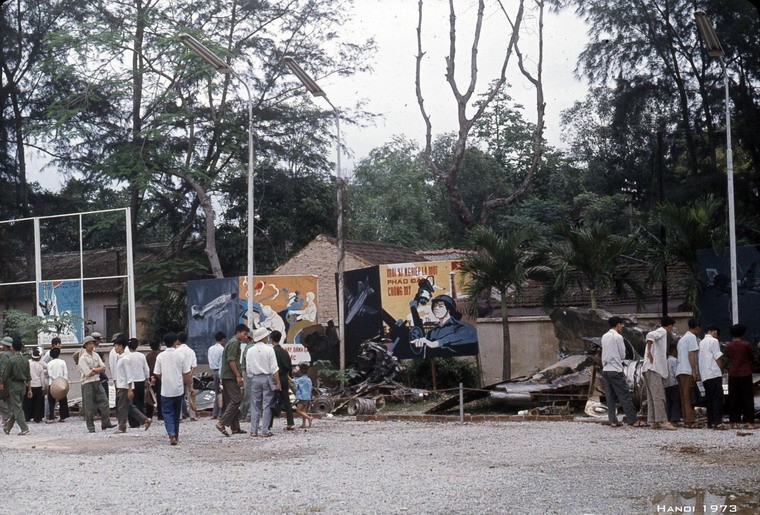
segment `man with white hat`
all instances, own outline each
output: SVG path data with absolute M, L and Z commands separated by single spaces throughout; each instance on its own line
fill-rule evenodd
M 247 374 L 251 379 L 251 427 L 250 434 L 254 437 L 259 436 L 266 437 L 273 436 L 268 428 L 272 416 L 271 405 L 275 392 L 281 389 L 276 355 L 274 349 L 265 343 L 270 333 L 268 329 L 261 327 L 254 331 L 252 338 L 255 343 L 246 353 Z M 259 435 L 259 422 L 261 422 L 261 435 Z

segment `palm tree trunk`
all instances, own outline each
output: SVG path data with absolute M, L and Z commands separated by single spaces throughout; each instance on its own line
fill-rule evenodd
M 500 292 L 501 300 L 502 328 L 503 334 L 503 357 L 502 380 L 507 380 L 511 378 L 511 342 L 509 330 L 507 294 L 506 289 L 504 289 Z
M 597 309 L 597 293 L 595 288 L 590 289 L 590 297 L 591 295 L 590 301 L 591 305 L 591 309 Z

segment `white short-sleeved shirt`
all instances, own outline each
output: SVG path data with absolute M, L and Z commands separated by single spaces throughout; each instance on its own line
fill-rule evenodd
M 224 345 L 217 342 L 210 346 L 207 353 L 208 362 L 210 369 L 215 370 L 221 369 L 222 358 L 224 349 Z
M 246 354 L 246 372 L 249 377 L 259 374 L 263 374 L 272 375 L 279 370 L 274 349 L 270 346 L 262 342 L 259 342 L 251 347 Z
M 181 344 L 176 348 L 180 352 L 184 359 L 188 361 L 191 368 L 197 368 L 198 364 L 197 363 L 197 357 L 195 351 L 186 344 Z
M 673 356 L 669 355 L 667 359 L 668 371 L 668 376 L 665 381 L 664 386 L 666 387 L 677 386 L 678 384 L 676 371 L 677 369 L 678 360 Z
M 608 332 L 603 335 L 601 339 L 602 351 L 602 357 L 603 371 L 623 372 L 623 367 L 622 362 L 625 357 L 625 346 L 623 337 L 612 327 Z
M 154 374 L 161 374 L 161 395 L 165 397 L 178 397 L 184 395 L 184 387 L 183 374 L 190 372 L 190 364 L 188 360 L 185 360 L 181 352 L 179 352 L 177 348 L 171 347 L 158 354 L 154 370 Z
M 135 351 L 130 353 L 130 375 L 131 381 L 136 382 L 145 381 L 149 376 L 150 372 L 146 357 L 143 353 Z
M 689 331 L 680 338 L 677 344 L 678 358 L 678 362 L 676 370 L 676 375 L 692 375 L 692 370 L 689 358 L 689 353 L 699 351 L 699 345 L 696 336 L 690 331 Z
M 699 345 L 699 366 L 700 376 L 702 381 L 719 377 L 723 375 L 717 361 L 723 354 L 720 349 L 720 345 L 717 339 L 708 334 L 702 340 Z
M 66 362 L 62 358 L 51 359 L 51 360 L 48 364 L 48 375 L 50 384 L 59 377 L 63 377 L 65 379 L 69 380 L 68 374 L 68 370 Z
M 653 361 L 650 361 L 645 351 L 644 362 L 642 372 L 652 371 L 656 372 L 664 379 L 668 377 L 667 360 L 667 332 L 665 328 L 661 327 L 648 333 L 646 337 L 647 342 L 652 341 L 651 351 L 653 356 Z

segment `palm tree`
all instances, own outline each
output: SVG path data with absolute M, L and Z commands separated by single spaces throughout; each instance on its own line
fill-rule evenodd
M 666 277 L 666 267 L 676 262 L 686 265 L 690 272 L 684 301 L 682 307 L 697 313 L 699 288 L 697 251 L 705 248 L 721 246 L 727 239 L 725 225 L 718 222 L 723 213 L 723 202 L 712 195 L 697 199 L 690 205 L 678 206 L 670 202 L 664 202 L 655 209 L 651 219 L 652 223 L 665 228 L 666 240 L 653 246 L 648 254 L 653 266 L 650 279 L 653 283 L 661 281 Z
M 507 294 L 512 291 L 518 297 L 525 282 L 530 278 L 538 277 L 548 269 L 539 265 L 539 254 L 535 250 L 537 229 L 529 225 L 501 235 L 486 227 L 480 226 L 472 230 L 469 236 L 471 244 L 477 249 L 477 253 L 466 256 L 460 269 L 460 277 L 469 279 L 463 290 L 469 297 L 470 301 L 468 306 L 471 312 L 475 312 L 477 299 L 483 295 L 491 296 L 492 290 L 496 290 L 500 296 L 503 338 L 503 362 L 502 377 L 505 381 L 511 377 L 511 342 L 509 330 L 508 313 L 509 304 Z
M 547 298 L 551 299 L 563 293 L 570 285 L 575 284 L 582 290 L 587 289 L 590 294 L 591 309 L 596 309 L 598 305 L 598 295 L 601 290 L 613 288 L 617 295 L 630 290 L 639 302 L 644 297 L 645 291 L 621 260 L 623 256 L 631 257 L 639 248 L 639 242 L 635 237 L 612 234 L 610 227 L 601 222 L 583 222 L 575 225 L 563 224 L 557 227 L 557 235 L 561 238 L 550 243 L 547 248 L 547 259 L 555 278 L 547 293 Z

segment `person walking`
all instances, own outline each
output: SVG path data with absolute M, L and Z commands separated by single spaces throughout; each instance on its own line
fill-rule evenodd
M 117 401 L 117 420 L 118 426 L 116 432 L 118 434 L 126 433 L 128 418 L 130 417 L 136 419 L 144 426 L 145 430 L 149 429 L 152 420 L 148 418 L 135 407 L 133 403 L 134 395 L 134 380 L 131 362 L 132 354 L 127 348 L 127 339 L 125 336 L 117 339 L 114 343 L 114 348 L 117 355 L 116 367 L 114 372 Z
M 180 340 L 175 333 L 169 332 L 164 337 L 164 344 L 166 349 L 157 356 L 154 371 L 154 376 L 161 381 L 161 405 L 165 427 L 171 445 L 176 446 L 179 441 L 179 429 L 181 418 L 182 402 L 187 384 L 191 382 L 191 371 L 190 362 L 177 349 Z
M 11 411 L 10 417 L 5 423 L 3 427 L 5 434 L 10 434 L 13 427 L 16 422 L 20 429 L 19 436 L 29 435 L 30 431 L 26 421 L 22 406 L 22 400 L 25 394 L 27 398 L 32 398 L 31 378 L 29 362 L 21 353 L 23 346 L 20 340 L 14 340 L 12 344 L 12 355 L 8 360 L 0 380 L 8 389 Z
M 188 337 L 187 332 L 181 332 L 177 335 L 179 342 L 177 349 L 183 357 L 190 365 L 192 375 L 197 367 L 197 357 L 195 351 L 187 345 Z M 185 390 L 182 408 L 184 416 L 189 417 L 190 421 L 197 421 L 195 393 L 191 380 L 190 384 L 185 386 Z
M 707 326 L 705 336 L 699 344 L 699 365 L 700 375 L 705 391 L 705 396 L 707 415 L 707 427 L 714 429 L 726 429 L 722 423 L 724 406 L 723 377 L 724 358 L 718 341 L 719 329 L 716 325 Z
M 247 372 L 251 385 L 251 423 L 250 436 L 255 437 L 268 437 L 273 436 L 269 429 L 271 417 L 271 404 L 274 396 L 281 388 L 276 355 L 274 349 L 265 343 L 271 332 L 267 329 L 262 327 L 253 332 L 254 345 L 246 353 Z
M 225 436 L 231 436 L 225 427 L 229 427 L 233 433 L 241 433 L 240 424 L 240 406 L 242 398 L 241 388 L 243 384 L 243 378 L 239 367 L 240 361 L 241 344 L 250 341 L 248 325 L 238 324 L 235 329 L 235 334 L 226 344 L 223 353 L 220 374 L 222 382 L 224 405 L 224 412 L 214 427 Z
M 308 375 L 308 365 L 304 363 L 298 365 L 296 376 L 293 380 L 295 388 L 295 394 L 297 402 L 297 412 L 300 416 L 302 421 L 300 428 L 305 429 L 311 428 L 313 416 L 308 415 L 308 410 L 312 394 L 312 382 Z
M 161 389 L 161 384 L 160 379 L 155 377 L 154 373 L 155 363 L 158 355 L 162 352 L 160 349 L 161 343 L 158 338 L 153 338 L 149 344 L 151 350 L 146 356 L 146 361 L 149 367 L 150 380 L 148 384 L 152 391 L 151 397 L 154 400 L 153 404 L 149 403 L 147 404 L 145 413 L 149 418 L 153 417 L 154 411 L 157 415 L 158 420 L 163 420 L 163 416 L 161 412 L 161 397 L 160 393 Z
M 138 351 L 139 342 L 137 338 L 130 338 L 127 342 L 127 348 L 124 352 L 129 354 L 130 374 L 133 384 L 133 394 L 132 405 L 142 414 L 147 416 L 145 408 L 145 400 L 146 384 L 150 377 L 150 372 L 146 357 L 144 354 Z M 129 414 L 128 419 L 129 427 L 136 428 L 142 426 L 141 418 Z
M 12 348 L 13 341 L 11 337 L 5 336 L 0 341 L 0 421 L 4 425 L 11 416 L 11 407 L 9 394 L 10 388 L 10 383 L 4 384 L 1 378 L 2 378 L 6 367 L 11 356 L 13 355 Z
M 742 324 L 734 324 L 729 328 L 732 339 L 726 346 L 726 353 L 729 362 L 728 375 L 729 416 L 732 429 L 737 429 L 740 423 L 744 423 L 749 428 L 754 429 L 758 427 L 754 424 L 754 401 L 752 377 L 752 349 L 749 343 L 742 339 L 748 328 Z
M 220 389 L 221 382 L 220 377 L 220 372 L 226 336 L 224 332 L 218 331 L 215 335 L 215 343 L 209 347 L 207 354 L 208 364 L 213 376 L 214 400 L 214 405 L 212 411 L 212 420 L 217 420 L 219 417 L 220 409 L 219 396 L 221 392 Z
M 281 344 L 283 336 L 279 331 L 273 331 L 269 336 L 270 343 L 273 345 L 277 361 L 278 371 L 281 387 L 279 393 L 282 407 L 285 412 L 287 424 L 285 430 L 294 430 L 293 408 L 290 399 L 290 395 L 287 386 L 292 378 L 292 362 L 288 351 L 283 348 Z M 274 416 L 270 420 L 268 428 L 271 432 Z
M 82 377 L 82 401 L 84 408 L 86 425 L 88 432 L 95 433 L 94 418 L 96 413 L 100 413 L 101 429 L 106 430 L 114 427 L 110 420 L 109 403 L 103 386 L 100 379 L 106 368 L 100 356 L 94 351 L 95 345 L 95 339 L 90 336 L 85 338 L 83 344 L 84 350 L 79 357 L 78 364 Z
M 602 336 L 601 342 L 602 348 L 602 371 L 605 387 L 605 393 L 607 404 L 608 419 L 610 426 L 616 427 L 621 425 L 617 418 L 617 403 L 621 405 L 626 418 L 626 423 L 631 426 L 637 425 L 638 421 L 628 385 L 623 372 L 623 361 L 625 357 L 625 345 L 622 335 L 623 321 L 621 317 L 613 316 L 608 321 L 610 330 Z
M 644 377 L 644 383 L 647 395 L 647 420 L 650 426 L 654 429 L 676 430 L 677 428 L 666 419 L 666 405 L 664 389 L 664 381 L 668 376 L 667 363 L 667 338 L 675 324 L 675 320 L 666 316 L 661 318 L 661 327 L 648 333 L 646 337 L 646 346 L 642 369 Z

